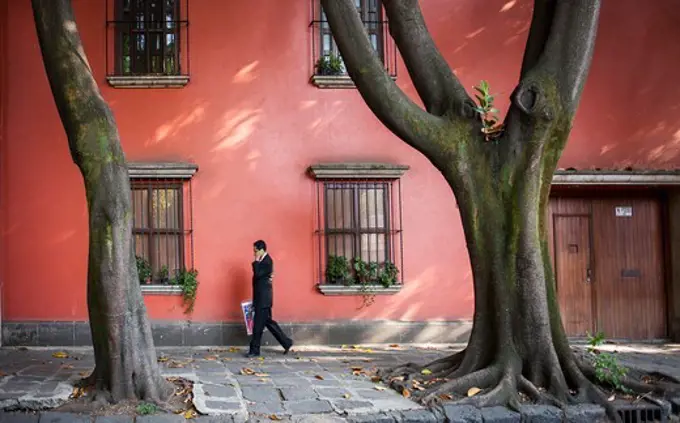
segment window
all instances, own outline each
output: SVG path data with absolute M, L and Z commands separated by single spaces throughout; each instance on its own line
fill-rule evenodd
M 401 207 L 401 187 L 399 178 L 408 167 L 398 165 L 349 163 L 345 164 L 324 164 L 312 166 L 310 171 L 317 181 L 318 245 L 319 287 L 323 293 L 338 294 L 341 290 L 352 295 L 361 285 L 380 286 L 393 290 L 403 282 L 402 255 Z
M 350 87 L 354 85 L 347 75 L 343 61 L 333 36 L 326 16 L 320 5 L 318 0 L 312 0 L 314 20 L 310 26 L 314 29 L 313 37 L 314 65 L 312 80 L 314 84 L 322 88 L 331 87 Z M 366 30 L 370 41 L 379 57 L 383 62 L 390 75 L 396 78 L 396 46 L 389 42 L 387 22 L 384 18 L 381 0 L 354 0 L 358 12 Z
M 193 268 L 192 194 L 190 178 L 196 170 L 195 165 L 185 164 L 152 164 L 130 163 L 129 168 L 131 179 L 132 228 L 134 247 L 140 280 L 144 291 L 162 293 L 155 286 L 166 285 L 169 293 L 179 292 L 174 285 L 175 279 L 182 272 Z
M 109 83 L 115 86 L 121 85 L 125 86 L 130 85 L 138 86 L 142 84 L 152 86 L 166 85 L 170 86 L 188 82 L 187 74 L 183 76 L 184 67 L 188 67 L 188 57 L 185 51 L 189 46 L 186 42 L 188 21 L 186 20 L 187 12 L 180 9 L 182 4 L 187 4 L 189 0 L 113 0 L 113 19 L 107 19 L 107 48 L 112 48 L 114 54 L 110 59 L 107 51 L 107 61 L 112 59 L 112 68 L 107 71 Z M 112 43 L 108 38 L 113 37 Z

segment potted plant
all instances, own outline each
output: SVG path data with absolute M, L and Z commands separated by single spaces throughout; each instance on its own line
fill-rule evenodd
M 326 271 L 326 279 L 327 283 L 342 284 L 342 283 L 346 284 L 351 281 L 350 265 L 346 257 L 342 256 L 329 256 Z
M 366 262 L 359 257 L 355 257 L 353 261 L 353 266 L 355 273 L 357 282 L 361 285 L 368 285 L 372 284 L 376 282 L 378 278 L 378 267 L 377 263 L 371 262 Z
M 162 284 L 168 284 L 169 282 L 169 270 L 167 266 L 163 265 L 159 271 L 158 274 L 159 282 Z
M 397 283 L 397 279 L 399 271 L 397 267 L 393 263 L 389 262 L 385 262 L 381 267 L 379 271 L 378 277 L 378 281 L 383 287 L 388 288 L 393 285 Z
M 187 269 L 182 269 L 177 272 L 177 276 L 173 280 L 172 285 L 180 285 L 182 291 L 183 303 L 185 307 L 185 313 L 189 314 L 193 311 L 196 298 L 197 290 L 199 283 L 197 279 L 198 271 L 194 269 L 186 270 Z
M 340 75 L 344 73 L 344 64 L 340 56 L 336 55 L 332 53 L 330 53 L 319 58 L 316 63 L 316 71 L 317 75 L 332 76 L 336 75 Z
M 136 257 L 136 265 L 138 273 L 138 276 L 140 284 L 151 284 L 152 275 L 153 273 L 150 265 L 148 261 L 142 257 L 138 256 L 134 256 Z

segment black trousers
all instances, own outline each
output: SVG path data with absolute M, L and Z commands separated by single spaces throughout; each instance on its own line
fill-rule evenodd
M 269 330 L 282 347 L 287 348 L 292 345 L 292 340 L 286 336 L 276 321 L 272 320 L 272 310 L 270 306 L 269 308 L 256 309 L 254 318 L 252 339 L 251 339 L 249 352 L 253 354 L 259 354 L 260 352 L 261 340 L 265 327 Z

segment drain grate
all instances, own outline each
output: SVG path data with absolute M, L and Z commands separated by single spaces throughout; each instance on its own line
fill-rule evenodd
M 634 404 L 619 404 L 615 405 L 615 408 L 621 418 L 623 423 L 638 423 L 659 422 L 664 423 L 668 422 L 667 416 L 661 406 L 641 401 Z

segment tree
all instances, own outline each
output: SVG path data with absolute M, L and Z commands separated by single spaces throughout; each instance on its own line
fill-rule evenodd
M 480 406 L 505 405 L 518 408 L 520 391 L 536 401 L 562 405 L 581 402 L 608 403 L 602 391 L 592 383 L 594 370 L 571 351 L 561 320 L 547 240 L 546 212 L 553 173 L 567 140 L 591 62 L 598 24 L 600 0 L 536 0 L 518 84 L 511 97 L 511 105 L 502 126 L 487 117 L 486 108 L 472 100 L 437 49 L 426 26 L 417 0 L 383 0 L 390 30 L 425 109 L 418 106 L 389 77 L 369 41 L 352 0 L 320 0 L 347 69 L 367 105 L 388 129 L 423 155 L 442 173 L 457 199 L 474 280 L 475 308 L 473 326 L 466 350 L 426 365 L 432 385 L 413 396 L 430 403 L 452 393 L 464 395 L 471 386 L 485 391 L 464 401 Z M 413 378 L 424 368 L 412 364 L 390 372 L 385 379 L 404 388 L 397 377 Z M 623 383 L 631 388 L 650 389 L 629 378 Z M 658 385 L 660 391 L 669 385 Z
M 161 403 L 171 392 L 169 384 L 161 377 L 145 306 L 138 281 L 132 239 L 131 191 L 126 162 L 113 114 L 100 93 L 85 54 L 76 25 L 70 0 L 32 0 L 35 22 L 44 64 L 56 105 L 65 129 L 72 158 L 81 171 L 85 186 L 89 216 L 89 248 L 87 294 L 89 317 L 95 356 L 95 369 L 87 382 L 95 384 L 99 398 L 115 402 L 127 399 L 140 399 Z

